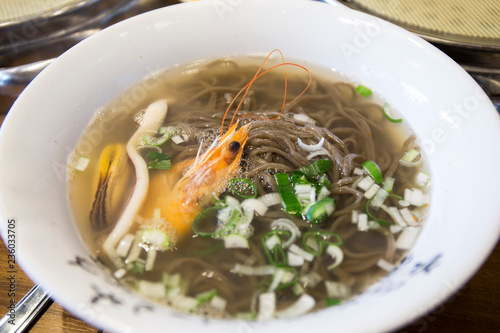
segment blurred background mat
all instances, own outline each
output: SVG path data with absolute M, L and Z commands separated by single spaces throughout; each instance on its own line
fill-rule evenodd
M 3 11 L 0 11 L 0 24 L 3 24 L 7 22 L 16 22 L 30 18 L 36 17 L 50 13 L 55 13 L 69 7 L 74 7 L 83 1 L 75 0 L 3 0 L 1 6 Z
M 344 3 L 353 8 L 367 12 L 393 22 L 419 34 L 445 42 L 480 47 L 500 47 L 500 1 L 496 0 L 437 0 L 343 0 Z
M 84 39 L 108 26 L 128 18 L 150 10 L 174 4 L 180 2 L 172 0 L 0 0 L 0 114 L 7 113 L 17 97 L 31 80 L 45 67 L 65 51 Z

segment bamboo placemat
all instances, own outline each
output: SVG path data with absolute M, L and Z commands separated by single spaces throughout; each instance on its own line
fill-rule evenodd
M 457 35 L 474 38 L 493 38 L 500 39 L 500 1 L 498 0 L 421 0 L 353 0 L 357 5 L 376 15 L 398 23 L 437 33 L 449 35 Z
M 80 3 L 82 0 L 0 0 L 0 23 L 5 22 L 20 21 L 39 16 L 43 14 L 52 13 L 56 12 L 59 9 Z

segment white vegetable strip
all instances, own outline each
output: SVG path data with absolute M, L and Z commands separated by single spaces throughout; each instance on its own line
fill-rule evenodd
M 249 248 L 249 244 L 248 239 L 238 234 L 230 234 L 224 237 L 224 242 L 225 248 Z
M 224 312 L 226 308 L 227 304 L 227 301 L 223 298 L 217 295 L 210 300 L 210 306 L 215 309 L 221 312 Z
M 410 202 L 409 202 L 405 200 L 399 200 L 399 204 L 403 207 L 408 207 L 410 206 Z
M 384 202 L 387 197 L 388 197 L 389 193 L 384 188 L 380 188 L 376 194 L 373 198 L 373 199 L 370 203 L 370 207 L 371 207 L 377 210 L 378 209 L 379 209 Z
M 280 204 L 282 201 L 282 199 L 279 193 L 268 193 L 258 198 L 258 200 L 262 201 L 265 205 L 269 207 L 275 205 Z
M 366 214 L 359 214 L 358 219 L 358 230 L 360 231 L 364 231 L 368 230 L 368 215 Z
M 383 183 L 383 189 L 389 192 L 392 191 L 394 185 L 395 179 L 396 178 L 390 177 L 386 177 Z
M 269 287 L 268 292 L 274 292 L 276 289 L 280 284 L 285 276 L 285 270 L 280 268 L 277 268 L 273 277 L 273 279 L 270 286 Z
M 175 135 L 171 137 L 171 139 L 175 144 L 179 144 L 184 142 L 184 140 L 181 136 L 177 135 Z
M 156 258 L 157 252 L 156 247 L 152 246 L 150 246 L 147 252 L 146 262 L 145 265 L 145 269 L 146 271 L 150 271 L 153 269 Z
M 419 172 L 416 177 L 415 181 L 417 185 L 422 186 L 420 187 L 426 186 L 429 184 L 430 180 L 430 176 L 427 174 L 423 172 Z
M 320 191 L 318 195 L 317 201 L 318 199 L 318 201 L 324 198 L 329 196 L 332 193 L 324 186 L 323 186 Z
M 276 312 L 276 317 L 281 318 L 285 318 L 296 317 L 304 314 L 308 312 L 313 309 L 316 303 L 313 297 L 307 294 L 304 294 L 299 297 L 299 299 L 291 305 L 285 309 Z
M 414 216 L 410 211 L 408 208 L 404 208 L 400 210 L 401 215 L 407 224 L 411 226 L 416 226 L 417 224 L 416 218 Z
M 260 320 L 267 320 L 273 318 L 275 312 L 276 304 L 276 296 L 274 292 L 270 292 L 266 293 L 263 293 L 259 295 L 259 307 L 257 317 Z
M 350 287 L 344 284 L 339 282 L 329 281 L 324 281 L 328 297 L 329 298 L 337 298 L 344 299 L 350 297 L 351 293 L 351 291 Z
M 377 184 L 373 184 L 364 194 L 363 196 L 368 199 L 370 199 L 376 195 L 380 189 L 380 186 Z
M 391 206 L 392 207 L 387 207 L 385 204 L 381 205 L 381 208 L 389 214 L 398 226 L 405 227 L 407 226 L 407 224 L 401 215 L 397 207 Z
M 226 196 L 225 201 L 228 206 L 233 208 L 234 210 L 239 211 L 241 210 L 241 206 L 239 200 L 231 196 Z
M 310 262 L 314 259 L 314 255 L 306 251 L 299 247 L 295 244 L 293 244 L 289 247 L 289 251 L 304 258 L 306 261 Z
M 172 306 L 176 308 L 187 312 L 192 310 L 196 308 L 198 305 L 198 301 L 193 297 L 189 297 L 182 294 L 181 294 L 174 297 L 171 297 Z
M 283 247 L 287 249 L 290 244 L 294 243 L 296 238 L 300 237 L 301 233 L 299 229 L 296 224 L 291 221 L 291 220 L 283 218 L 280 218 L 275 220 L 270 224 L 271 229 L 280 229 L 289 231 L 291 234 L 290 238 L 283 244 Z
M 313 125 L 315 124 L 315 120 L 307 115 L 302 113 L 297 113 L 299 114 L 294 114 L 294 116 L 293 118 L 297 121 L 308 123 Z
M 351 215 L 351 221 L 353 224 L 357 224 L 358 223 L 359 213 L 361 213 L 357 210 L 352 210 Z
M 137 288 L 139 293 L 144 296 L 153 298 L 157 299 L 162 298 L 167 296 L 166 293 L 166 289 L 162 282 L 153 282 L 145 280 L 139 280 L 137 283 Z
M 405 250 L 409 250 L 414 244 L 421 230 L 421 228 L 417 227 L 406 227 L 401 233 L 396 242 L 396 247 L 399 249 Z
M 342 263 L 344 257 L 344 253 L 343 252 L 339 246 L 329 245 L 326 250 L 326 251 L 335 261 L 335 262 L 327 267 L 328 270 L 331 270 L 336 267 Z
M 390 228 L 391 233 L 395 234 L 400 232 L 405 228 L 399 225 L 391 225 Z
M 90 162 L 90 158 L 84 156 L 80 156 L 74 167 L 77 171 L 81 171 L 82 172 L 86 170 Z
M 428 204 L 428 196 L 423 193 L 420 189 L 415 188 L 413 189 L 405 189 L 404 196 L 404 200 L 409 202 L 410 204 L 419 207 Z
M 363 178 L 357 183 L 357 187 L 364 191 L 368 191 L 373 184 L 375 184 L 375 182 L 371 176 L 367 176 Z
M 130 250 L 127 259 L 124 261 L 127 263 L 133 262 L 139 258 L 140 254 L 143 249 L 140 245 L 141 241 L 141 236 L 140 238 L 138 234 L 135 238 Z
M 318 143 L 314 145 L 310 145 L 304 144 L 300 138 L 298 138 L 298 146 L 302 149 L 308 152 L 313 152 L 317 151 L 321 149 L 324 143 L 324 137 L 322 137 Z
M 113 275 L 116 279 L 121 279 L 126 273 L 127 272 L 126 269 L 122 268 L 120 268 L 114 272 Z
M 126 235 L 122 237 L 122 238 L 118 244 L 116 250 L 116 254 L 122 258 L 126 257 L 134 241 L 135 237 L 133 234 L 126 234 Z
M 147 194 L 149 183 L 149 176 L 148 167 L 144 160 L 137 150 L 138 143 L 146 133 L 152 131 L 157 132 L 161 126 L 167 114 L 167 100 L 160 100 L 150 104 L 144 114 L 142 123 L 128 142 L 126 148 L 128 154 L 135 168 L 136 176 L 135 186 L 128 204 L 112 231 L 103 243 L 103 251 L 110 259 L 116 267 L 121 267 L 123 264 L 122 260 L 116 255 L 115 248 L 120 239 L 127 233 L 133 222 L 133 221 Z
M 391 263 L 383 259 L 379 259 L 378 263 L 377 261 L 377 266 L 378 266 L 384 270 L 388 271 L 386 272 L 390 272 L 396 267 Z
M 304 275 L 300 276 L 299 280 L 304 287 L 310 288 L 314 288 L 323 280 L 322 276 L 319 273 L 312 271 Z
M 307 156 L 307 159 L 310 160 L 317 156 L 324 155 L 330 156 L 328 155 L 330 155 L 328 151 L 324 148 L 320 148 L 319 150 L 312 152 Z
M 272 236 L 268 238 L 265 242 L 266 247 L 270 250 L 273 250 L 275 246 L 281 244 L 281 239 L 276 235 L 272 235 Z
M 304 257 L 301 256 L 294 253 L 290 251 L 287 252 L 288 265 L 294 267 L 301 266 L 303 265 L 305 261 Z
M 255 212 L 261 216 L 265 215 L 268 209 L 268 206 L 263 203 L 262 200 L 251 198 L 252 199 L 247 199 L 242 202 L 241 205 L 242 209 L 250 208 L 254 210 Z
M 353 174 L 356 175 L 360 176 L 364 174 L 365 173 L 364 169 L 357 167 L 353 170 Z

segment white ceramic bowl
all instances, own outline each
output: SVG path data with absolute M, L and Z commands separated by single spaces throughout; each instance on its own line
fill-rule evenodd
M 15 221 L 17 259 L 28 275 L 52 293 L 55 300 L 77 316 L 98 327 L 115 332 L 196 331 L 213 332 L 324 332 L 334 330 L 340 332 L 378 332 L 392 330 L 424 314 L 442 302 L 465 283 L 476 271 L 487 257 L 500 234 L 500 174 L 493 169 L 500 164 L 500 125 L 499 118 L 488 98 L 468 75 L 453 61 L 421 39 L 393 25 L 367 15 L 344 8 L 311 1 L 270 0 L 220 0 L 191 3 L 169 7 L 135 17 L 96 34 L 68 51 L 39 75 L 16 102 L 2 126 L 0 141 L 0 204 L 2 237 L 7 240 L 8 220 Z M 281 49 L 287 58 L 334 68 L 359 82 L 372 87 L 400 110 L 413 128 L 426 152 L 433 177 L 432 202 L 429 219 L 416 245 L 402 265 L 366 292 L 343 305 L 286 321 L 254 322 L 206 320 L 198 317 L 176 314 L 169 309 L 149 303 L 119 286 L 95 264 L 75 229 L 67 203 L 65 175 L 67 158 L 96 109 L 106 104 L 121 92 L 153 71 L 200 59 L 238 54 L 265 54 L 276 48 Z

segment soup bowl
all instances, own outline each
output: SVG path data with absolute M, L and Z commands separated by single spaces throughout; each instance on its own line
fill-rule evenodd
M 13 245 L 17 262 L 30 277 L 51 293 L 55 301 L 84 321 L 110 332 L 202 331 L 207 332 L 272 332 L 278 329 L 289 332 L 315 331 L 378 332 L 393 330 L 423 315 L 444 301 L 470 279 L 488 256 L 500 235 L 500 207 L 497 203 L 500 193 L 500 174 L 489 172 L 484 180 L 477 172 L 500 164 L 500 122 L 494 107 L 480 88 L 464 70 L 437 49 L 413 34 L 384 21 L 343 7 L 310 1 L 268 0 L 243 1 L 217 0 L 176 5 L 137 16 L 115 25 L 85 40 L 68 51 L 47 68 L 26 88 L 5 119 L 0 135 L 0 194 L 1 232 L 6 244 L 13 230 L 16 236 Z M 197 60 L 243 54 L 264 55 L 278 47 L 286 58 L 320 66 L 341 73 L 353 81 L 371 87 L 399 110 L 417 136 L 420 145 L 426 153 L 432 177 L 431 203 L 427 220 L 417 241 L 404 260 L 387 276 L 364 292 L 341 305 L 287 320 L 252 321 L 208 319 L 180 313 L 142 298 L 120 285 L 98 262 L 77 233 L 68 204 L 66 176 L 68 156 L 96 111 L 139 81 L 164 69 Z M 132 108 L 143 100 L 148 79 L 128 93 L 124 103 Z M 108 130 L 104 127 L 91 135 L 90 143 L 98 144 Z

